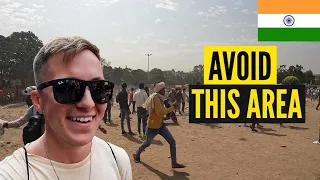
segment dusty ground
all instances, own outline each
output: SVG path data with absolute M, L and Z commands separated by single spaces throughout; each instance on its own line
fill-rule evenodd
M 187 168 L 174 171 L 170 168 L 169 149 L 168 143 L 160 136 L 156 137 L 153 145 L 148 148 L 141 156 L 142 164 L 137 164 L 131 161 L 133 170 L 134 179 L 140 179 L 144 180 L 151 179 L 181 179 L 204 180 L 225 179 L 254 180 L 259 179 L 263 180 L 268 179 L 273 180 L 277 179 L 282 180 L 296 179 L 303 180 L 320 180 L 320 145 L 316 145 L 311 142 L 317 140 L 320 123 L 320 111 L 315 111 L 315 103 L 307 103 L 307 120 L 306 124 L 289 124 L 282 128 L 278 125 L 264 124 L 264 129 L 260 129 L 259 132 L 252 132 L 250 128 L 233 124 L 208 125 L 194 124 L 188 124 L 188 116 L 178 116 L 180 126 L 168 125 L 170 130 L 175 138 L 177 143 L 177 153 L 178 161 L 186 165 Z M 102 125 L 108 129 L 108 135 L 97 132 L 97 136 L 124 148 L 128 153 L 131 159 L 132 155 L 142 142 L 136 137 L 127 137 L 121 135 L 118 116 L 119 114 L 118 107 L 114 107 L 112 115 L 115 125 Z M 6 131 L 5 135 L 0 138 L 1 143 L 0 154 L 2 158 L 10 154 L 16 149 L 22 145 L 22 129 L 11 129 Z M 12 120 L 23 114 L 26 107 L 20 107 L 18 108 L 0 109 L 0 118 L 5 119 Z M 136 131 L 136 116 L 133 116 L 132 122 L 134 131 Z

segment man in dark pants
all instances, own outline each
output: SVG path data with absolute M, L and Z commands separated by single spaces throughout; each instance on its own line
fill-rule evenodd
M 111 111 L 112 101 L 113 97 L 107 104 L 107 109 L 106 107 L 105 113 L 103 119 L 105 124 L 108 120 L 109 123 L 111 123 Z
M 128 94 L 126 90 L 128 84 L 124 83 L 122 85 L 122 91 L 119 92 L 116 98 L 116 102 L 119 103 L 120 107 L 121 117 L 121 127 L 122 133 L 123 135 L 127 133 L 124 129 L 124 120 L 126 117 L 128 129 L 129 133 L 129 135 L 134 135 L 134 134 L 131 129 L 129 113 L 130 113 L 129 111 L 128 98 Z
M 320 105 L 320 90 L 318 93 L 318 103 L 316 107 L 316 109 L 317 111 Z
M 182 115 L 181 110 L 182 96 L 182 94 L 181 89 L 177 89 L 176 92 L 176 101 L 178 105 L 177 109 L 175 110 L 178 110 L 179 114 Z
M 135 105 L 137 106 L 138 126 L 138 130 L 139 136 L 140 138 L 145 137 L 145 130 L 147 118 L 147 111 L 143 106 L 143 105 L 146 101 L 148 98 L 148 96 L 145 90 L 144 89 L 144 83 L 140 83 L 139 86 L 139 90 L 134 93 L 133 98 L 133 105 Z M 141 132 L 141 123 L 142 121 L 143 134 L 142 136 Z

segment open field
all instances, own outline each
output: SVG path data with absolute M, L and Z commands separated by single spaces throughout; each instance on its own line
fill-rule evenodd
M 320 180 L 320 145 L 315 145 L 312 142 L 318 139 L 318 131 L 320 124 L 320 111 L 315 110 L 316 102 L 307 102 L 307 120 L 306 124 L 287 124 L 282 128 L 277 124 L 261 124 L 265 127 L 253 133 L 249 127 L 244 127 L 243 124 L 214 124 L 210 125 L 200 124 L 188 124 L 188 116 L 178 116 L 180 126 L 172 125 L 168 120 L 168 127 L 175 138 L 177 145 L 177 154 L 178 162 L 185 164 L 187 168 L 174 171 L 170 168 L 169 149 L 169 144 L 160 136 L 156 137 L 153 144 L 142 153 L 141 158 L 142 164 L 137 164 L 131 161 L 133 170 L 134 179 L 148 180 L 165 179 L 173 179 L 212 180 L 216 179 L 231 180 L 257 180 L 275 179 L 284 180 L 294 179 L 303 180 Z M 97 135 L 105 140 L 124 148 L 127 152 L 132 160 L 132 155 L 142 142 L 137 137 L 121 136 L 120 126 L 119 111 L 117 105 L 112 109 L 114 125 L 103 125 L 109 131 L 106 135 L 98 130 Z M 16 149 L 22 146 L 22 128 L 18 129 L 8 129 L 0 139 L 0 157 L 1 159 L 10 154 Z M 23 114 L 27 106 L 4 109 L 0 108 L 0 119 L 13 120 Z M 132 129 L 136 132 L 136 115 L 133 115 L 132 122 Z

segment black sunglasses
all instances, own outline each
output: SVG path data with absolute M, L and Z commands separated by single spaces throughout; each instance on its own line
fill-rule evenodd
M 58 103 L 63 104 L 75 104 L 79 102 L 80 102 L 84 95 L 87 86 L 88 86 L 93 100 L 95 103 L 100 104 L 108 103 L 112 97 L 114 85 L 114 83 L 108 81 L 102 80 L 97 80 L 87 81 L 74 78 L 65 78 L 61 79 L 57 79 L 46 82 L 41 83 L 36 87 L 39 91 L 52 85 L 53 89 L 54 98 Z

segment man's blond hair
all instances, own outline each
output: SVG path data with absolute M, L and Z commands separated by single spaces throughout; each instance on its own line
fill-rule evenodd
M 49 58 L 60 53 L 63 53 L 63 61 L 67 61 L 71 59 L 77 54 L 83 50 L 90 50 L 101 62 L 100 52 L 98 48 L 90 42 L 82 37 L 75 36 L 73 37 L 63 37 L 52 40 L 43 46 L 39 51 L 35 58 L 33 63 L 33 67 L 35 82 L 37 84 L 41 83 L 43 80 L 43 76 L 45 72 L 44 68 L 47 63 Z

